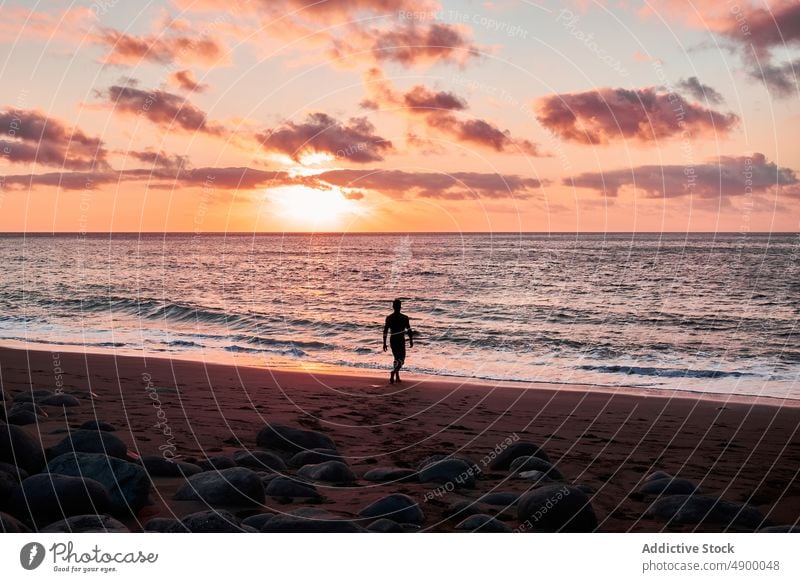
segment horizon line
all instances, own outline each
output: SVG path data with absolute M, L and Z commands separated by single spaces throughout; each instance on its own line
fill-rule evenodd
M 471 235 L 475 234 L 486 235 L 507 235 L 511 234 L 528 235 L 585 234 L 633 234 L 651 235 L 656 234 L 677 234 L 692 235 L 696 234 L 753 235 L 782 234 L 800 234 L 800 230 L 748 231 L 685 231 L 681 230 L 647 231 L 627 231 L 623 230 L 593 231 L 569 231 L 565 230 L 537 231 L 507 231 L 503 230 L 491 231 L 468 231 L 463 231 L 251 231 L 205 231 L 201 232 L 189 231 L 90 231 L 86 232 L 76 231 L 0 231 L 0 236 L 24 236 L 28 235 L 45 236 L 73 235 L 78 236 L 137 235 L 176 235 L 211 236 L 230 235 L 234 236 L 283 235 L 344 235 L 348 234 L 359 235 L 421 234 Z

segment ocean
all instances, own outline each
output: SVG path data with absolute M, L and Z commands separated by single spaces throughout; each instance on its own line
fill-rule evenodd
M 414 348 L 408 351 L 406 370 L 432 375 L 527 382 L 555 382 L 800 399 L 800 331 L 800 234 L 433 234 L 406 234 L 112 235 L 0 235 L 0 344 L 57 350 L 110 351 L 282 367 L 345 367 L 388 370 L 392 358 L 382 351 L 382 326 L 394 298 L 399 296 L 416 332 Z

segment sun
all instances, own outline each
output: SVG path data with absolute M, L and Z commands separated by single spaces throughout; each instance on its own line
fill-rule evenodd
M 323 191 L 300 185 L 270 189 L 265 195 L 275 206 L 275 215 L 295 225 L 314 230 L 334 227 L 340 225 L 346 216 L 364 213 L 363 205 L 348 198 L 338 189 Z

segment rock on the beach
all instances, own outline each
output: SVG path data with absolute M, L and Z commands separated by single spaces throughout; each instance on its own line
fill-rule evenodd
M 21 412 L 25 411 L 30 412 L 37 416 L 47 417 L 48 416 L 47 412 L 42 409 L 39 405 L 33 402 L 20 402 L 15 404 L 8 410 L 9 414 L 16 412 Z
M 257 445 L 262 448 L 295 453 L 302 450 L 324 449 L 337 450 L 335 443 L 326 435 L 322 433 L 288 426 L 280 424 L 268 424 L 257 434 Z
M 146 522 L 143 528 L 144 532 L 153 533 L 185 533 L 189 531 L 187 527 L 180 521 L 176 519 L 159 517 L 155 517 Z
M 553 480 L 541 471 L 535 470 L 530 470 L 517 473 L 516 477 L 532 482 L 534 487 L 540 485 L 551 483 Z
M 345 484 L 352 483 L 356 478 L 350 468 L 344 463 L 340 461 L 327 461 L 322 463 L 302 466 L 298 472 L 299 475 L 314 481 L 337 484 Z
M 240 466 L 246 467 L 257 470 L 263 470 L 265 469 L 277 471 L 284 471 L 287 467 L 282 458 L 273 453 L 266 451 L 260 451 L 256 450 L 252 451 L 246 450 L 235 454 L 233 460 Z
M 364 476 L 364 480 L 372 482 L 384 482 L 405 481 L 416 478 L 416 472 L 412 469 L 393 467 L 376 467 L 367 472 Z
M 660 497 L 646 510 L 646 516 L 677 524 L 711 524 L 728 528 L 742 529 L 752 531 L 759 529 L 765 523 L 765 517 L 759 510 L 744 504 L 727 501 L 716 497 L 696 494 L 694 495 L 672 495 Z
M 461 459 L 449 458 L 430 463 L 419 472 L 419 482 L 427 483 L 452 484 L 454 488 L 467 487 L 473 487 L 475 483 L 475 467 Z
M 252 515 L 242 520 L 242 524 L 259 530 L 270 520 L 276 515 L 273 513 L 262 513 L 258 514 Z
M 38 472 L 45 465 L 45 458 L 41 446 L 22 429 L 17 426 L 0 423 L 0 462 L 15 464 L 30 473 Z
M 53 391 L 46 389 L 37 389 L 35 390 L 29 390 L 16 394 L 13 398 L 13 402 L 29 402 L 40 401 L 40 400 L 54 395 Z
M 697 486 L 693 483 L 685 479 L 671 477 L 664 478 L 646 481 L 639 489 L 639 493 L 644 494 L 677 495 L 682 494 L 689 495 L 697 492 Z
M 578 488 L 566 485 L 552 484 L 535 489 L 522 495 L 518 503 L 518 517 L 525 530 L 553 532 L 590 532 L 597 528 L 597 520 L 588 496 Z
M 385 518 L 381 518 L 369 524 L 366 528 L 368 532 L 377 533 L 404 533 L 405 531 L 400 524 L 393 520 Z
M 199 473 L 203 470 L 197 465 L 177 460 L 167 459 L 160 455 L 147 455 L 141 458 L 141 462 L 148 474 L 152 477 L 188 477 Z
M 150 480 L 146 472 L 141 466 L 113 457 L 100 454 L 88 453 L 66 453 L 50 461 L 47 467 L 49 473 L 83 477 L 94 479 L 103 485 L 110 494 L 113 513 L 136 513 L 147 504 L 150 487 Z
M 410 497 L 404 494 L 397 493 L 389 495 L 377 500 L 366 507 L 359 512 L 359 516 L 363 518 L 389 518 L 399 523 L 422 524 L 425 518 L 424 514 L 419 505 Z
M 185 500 L 201 501 L 212 507 L 223 506 L 248 506 L 261 504 L 264 500 L 264 488 L 258 475 L 252 470 L 242 467 L 235 467 L 218 471 L 202 472 L 189 477 L 188 481 L 178 490 L 174 497 L 175 500 Z
M 265 489 L 265 495 L 279 499 L 310 498 L 320 499 L 321 495 L 313 485 L 301 482 L 288 477 L 276 477 L 268 482 Z
M 295 515 L 284 514 L 282 515 L 276 515 L 265 523 L 260 529 L 261 532 L 268 533 L 356 533 L 364 531 L 361 527 L 349 520 L 337 519 L 333 516 L 328 515 L 324 516 L 306 517 Z
M 522 457 L 535 456 L 549 462 L 549 458 L 544 450 L 537 445 L 529 442 L 519 442 L 510 445 L 499 453 L 490 464 L 490 468 L 494 470 L 507 470 L 515 459 Z
M 559 480 L 563 479 L 562 473 L 554 466 L 549 462 L 537 456 L 525 456 L 518 457 L 511 462 L 510 469 L 513 472 L 525 472 L 534 470 L 539 471 L 546 475 L 553 480 Z
M 207 510 L 190 514 L 184 517 L 181 522 L 185 528 L 194 533 L 237 533 L 246 531 L 243 527 L 241 520 L 233 514 L 224 510 Z
M 778 526 L 771 526 L 759 529 L 757 533 L 800 533 L 800 526 L 796 525 L 780 525 Z
M 71 517 L 51 524 L 40 530 L 41 533 L 126 533 L 130 531 L 125 525 L 113 518 L 107 515 L 86 514 Z
M 455 527 L 456 530 L 486 533 L 509 533 L 513 531 L 509 526 L 500 521 L 493 516 L 484 514 L 477 514 L 466 518 Z
M 72 516 L 96 512 L 106 513 L 111 507 L 110 495 L 102 484 L 92 479 L 74 476 L 43 473 L 34 475 L 24 480 L 15 490 L 11 499 L 11 504 L 15 509 L 14 513 L 19 517 L 27 520 L 29 518 L 37 524 L 45 524 Z
M 476 500 L 460 500 L 452 503 L 447 507 L 443 515 L 448 518 L 462 519 L 468 516 L 482 513 L 483 511 Z
M 99 430 L 109 432 L 114 432 L 118 429 L 112 425 L 106 422 L 100 420 L 94 419 L 96 420 L 90 420 L 83 423 L 77 429 L 86 430 Z
M 109 432 L 92 430 L 78 430 L 70 433 L 56 445 L 50 448 L 48 452 L 51 458 L 57 457 L 63 454 L 74 452 L 85 453 L 98 453 L 122 459 L 128 458 L 128 451 L 127 444 L 118 437 Z
M 73 395 L 63 393 L 59 393 L 37 400 L 42 405 L 64 407 L 76 407 L 81 405 L 80 401 Z
M 204 471 L 217 471 L 237 467 L 236 463 L 231 458 L 223 456 L 213 456 L 197 463 L 198 466 Z
M 294 454 L 289 461 L 290 466 L 298 468 L 310 464 L 317 464 L 332 460 L 342 461 L 343 460 L 340 454 L 336 450 L 320 448 L 322 449 L 305 450 Z
M 13 516 L 3 512 L 0 512 L 0 533 L 30 533 L 29 528 Z
M 662 471 L 656 471 L 651 473 L 645 478 L 644 482 L 665 479 L 672 479 L 673 477 L 672 475 L 666 472 Z
M 37 423 L 38 417 L 36 414 L 28 410 L 21 410 L 13 408 L 7 412 L 6 421 L 10 425 L 23 426 Z

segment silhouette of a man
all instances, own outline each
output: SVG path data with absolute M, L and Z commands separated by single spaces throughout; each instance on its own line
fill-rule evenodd
M 386 317 L 383 333 L 383 350 L 387 351 L 387 336 L 391 331 L 390 340 L 390 345 L 394 360 L 393 369 L 390 374 L 390 383 L 400 382 L 399 372 L 404 363 L 406 353 L 405 334 L 408 333 L 409 343 L 409 347 L 413 347 L 413 334 L 408 317 L 400 312 L 401 308 L 401 302 L 398 298 L 393 301 L 393 313 Z

